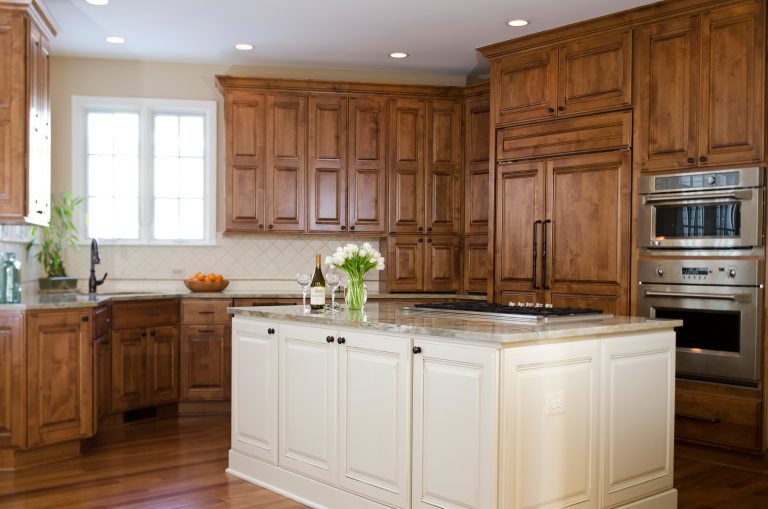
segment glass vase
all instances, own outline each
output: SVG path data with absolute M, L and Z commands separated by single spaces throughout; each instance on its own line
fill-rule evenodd
M 367 299 L 367 290 L 363 280 L 362 276 L 357 276 L 349 275 L 349 279 L 345 297 L 345 303 L 348 310 L 362 310 Z

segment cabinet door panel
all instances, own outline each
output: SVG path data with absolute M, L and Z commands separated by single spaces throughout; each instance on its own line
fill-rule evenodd
M 630 30 L 599 37 L 590 37 L 562 45 L 559 49 L 559 91 L 558 106 L 559 114 L 570 114 L 614 108 L 631 105 L 632 83 L 631 79 L 632 57 L 632 40 Z
M 111 337 L 109 331 L 94 341 L 94 385 L 93 389 L 94 397 L 94 434 L 98 429 L 98 425 L 102 419 L 106 417 L 111 411 L 111 381 L 112 374 L 111 365 Z
M 496 507 L 498 414 L 497 401 L 498 354 L 494 350 L 425 342 L 418 340 L 414 344 L 421 347 L 422 353 L 413 357 L 413 494 L 411 507 L 420 509 L 449 508 L 475 508 L 492 509 Z
M 424 227 L 424 145 L 423 141 L 426 110 L 425 102 L 420 100 L 397 99 L 392 101 L 390 127 L 391 131 L 390 142 L 390 167 L 389 174 L 390 190 L 389 194 L 390 206 L 390 231 L 402 233 L 414 233 L 423 231 Z
M 702 124 L 700 128 L 700 151 L 707 159 L 699 162 L 709 164 L 728 164 L 762 160 L 763 154 L 765 117 L 764 110 L 765 83 L 764 79 L 765 45 L 764 41 L 765 19 L 761 2 L 746 2 L 705 14 L 702 18 Z
M 309 156 L 308 183 L 309 231 L 346 231 L 346 156 L 347 122 L 346 99 L 339 97 L 309 97 Z
M 146 368 L 147 344 L 144 329 L 137 328 L 113 331 L 112 352 L 112 396 L 111 407 L 113 411 L 118 412 L 146 406 L 148 400 L 146 382 L 147 376 Z
M 363 233 L 386 233 L 386 198 L 387 194 L 386 169 L 387 99 L 377 97 L 351 97 L 349 101 L 349 146 L 348 169 L 348 203 L 349 231 Z
M 232 448 L 273 464 L 277 464 L 278 438 L 278 349 L 277 334 L 268 332 L 279 330 L 276 323 L 237 318 L 233 319 L 232 332 L 233 389 L 232 398 Z
M 182 326 L 180 354 L 180 398 L 185 401 L 204 400 L 229 400 L 230 384 L 229 376 L 230 368 L 230 327 L 223 325 L 205 326 Z
M 545 162 L 532 162 L 499 166 L 496 173 L 496 252 L 495 269 L 497 290 L 534 291 L 534 286 L 540 286 L 542 266 L 540 261 L 542 228 L 540 224 L 534 225 L 534 221 L 543 221 L 545 209 L 544 203 L 545 189 Z M 537 237 L 535 245 L 533 241 L 534 232 Z M 534 275 L 534 258 L 536 262 L 536 270 Z
M 640 32 L 638 53 L 639 69 L 644 70 L 636 78 L 637 88 L 639 92 L 637 111 L 635 119 L 636 149 L 641 170 L 652 170 L 685 168 L 694 164 L 697 158 L 698 96 L 699 44 L 697 17 L 687 17 L 657 24 L 644 29 Z
M 490 106 L 488 97 L 481 97 L 467 102 L 465 109 L 465 150 L 466 154 L 465 175 L 465 214 L 464 229 L 466 234 L 488 233 L 489 205 L 489 166 Z
M 461 241 L 459 237 L 447 236 L 432 236 L 426 238 L 424 277 L 424 290 L 434 292 L 459 292 L 461 287 Z
M 88 437 L 92 434 L 93 417 L 92 366 L 93 358 L 90 322 L 82 320 L 90 313 L 84 309 L 64 312 L 30 313 L 27 318 L 28 336 L 28 405 L 27 409 L 28 429 L 28 446 L 42 445 Z
M 558 159 L 548 162 L 548 194 L 547 216 L 551 221 L 548 229 L 547 272 L 543 282 L 555 293 L 607 294 L 621 297 L 619 308 L 624 309 L 628 300 L 626 294 L 629 257 L 629 201 L 630 172 L 629 155 L 626 151 Z
M 410 236 L 401 236 L 393 237 L 388 238 L 387 273 L 387 282 L 389 291 L 418 291 L 423 289 L 424 279 L 424 237 Z
M 25 419 L 25 399 L 26 395 L 25 384 L 26 378 L 25 341 L 22 337 L 23 330 L 22 315 L 0 315 L 0 446 L 23 446 L 26 440 Z
M 25 130 L 27 125 L 25 112 L 26 104 L 24 98 L 26 78 L 24 72 L 25 58 L 24 18 L 21 14 L 1 13 L 0 18 L 0 61 L 3 71 L 0 75 L 0 219 L 19 221 L 23 218 L 25 211 L 25 186 L 26 176 L 23 170 L 25 166 Z
M 305 172 L 306 168 L 305 151 L 307 97 L 289 96 L 270 96 L 267 100 L 267 140 L 266 211 L 267 231 L 305 231 Z
M 179 332 L 177 327 L 166 326 L 149 330 L 147 349 L 148 364 L 147 362 L 149 400 L 150 404 L 156 405 L 175 402 L 179 400 Z
M 279 463 L 281 467 L 327 482 L 336 482 L 337 409 L 337 355 L 335 344 L 326 342 L 326 337 L 337 337 L 337 331 L 329 329 L 298 327 L 283 325 L 280 330 L 279 406 L 280 410 Z
M 411 338 L 357 334 L 345 335 L 346 343 L 339 346 L 339 465 L 340 469 L 339 486 L 394 507 L 408 507 L 410 471 L 409 463 L 411 408 Z
M 488 249 L 488 235 L 470 236 L 466 237 L 464 249 L 464 291 L 483 293 L 487 292 L 489 268 Z
M 462 107 L 460 103 L 429 101 L 427 111 L 427 132 L 428 162 L 426 174 L 425 223 L 427 232 L 440 233 L 459 233 L 461 228 L 460 214 L 461 210 L 461 191 L 462 145 L 461 139 Z
M 495 121 L 497 125 L 552 117 L 556 115 L 555 108 L 557 101 L 557 77 L 558 55 L 557 48 L 547 48 L 520 53 L 492 65 L 492 78 L 496 92 L 495 101 Z

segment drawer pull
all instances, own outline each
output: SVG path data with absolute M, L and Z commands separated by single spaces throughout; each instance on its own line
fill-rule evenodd
M 206 315 L 211 314 L 215 314 L 215 311 L 212 311 L 208 310 L 206 311 L 198 311 L 198 314 L 204 314 Z
M 712 424 L 718 424 L 722 422 L 719 417 L 714 418 L 701 416 L 690 414 L 682 414 L 676 413 L 674 417 L 678 418 L 700 422 Z
M 216 331 L 213 329 L 198 329 L 198 333 L 203 334 L 208 333 L 212 333 Z

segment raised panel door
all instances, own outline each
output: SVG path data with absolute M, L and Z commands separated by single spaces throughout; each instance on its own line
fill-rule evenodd
M 545 184 L 546 162 L 526 162 L 498 166 L 496 173 L 496 220 L 495 265 L 496 291 L 536 292 L 541 289 L 542 264 L 541 259 L 542 222 L 545 218 Z
M 386 203 L 387 191 L 386 174 L 387 154 L 386 147 L 388 99 L 379 97 L 350 97 L 349 102 L 349 127 L 347 170 L 347 192 L 348 230 L 354 233 L 386 233 Z
M 309 97 L 308 170 L 308 193 L 309 231 L 318 232 L 330 231 L 335 232 L 345 232 L 347 227 L 346 207 L 347 161 L 347 101 L 345 97 Z
M 304 231 L 306 226 L 305 209 L 306 140 L 307 108 L 307 98 L 300 96 L 270 96 L 267 98 L 266 189 L 265 195 L 267 231 L 276 232 L 289 232 Z
M 93 349 L 94 358 L 93 361 L 93 374 L 94 384 L 93 388 L 94 400 L 94 434 L 98 429 L 99 422 L 109 414 L 111 410 L 111 400 L 112 396 L 111 389 L 112 376 L 111 369 L 112 360 L 111 355 L 111 337 L 109 332 L 94 340 Z
M 27 42 L 24 36 L 25 30 L 25 18 L 20 14 L 4 12 L 0 14 L 0 221 L 22 221 L 25 212 L 26 184 L 25 163 L 26 113 L 25 86 L 26 82 L 25 69 L 25 46 Z
M 634 127 L 636 141 L 635 150 L 641 170 L 679 169 L 695 165 L 697 157 L 699 66 L 698 17 L 686 16 L 681 18 L 652 25 L 641 30 L 638 37 L 638 72 L 635 78 L 638 96 Z
M 180 365 L 180 398 L 185 401 L 206 400 L 228 400 L 230 395 L 230 382 L 229 378 L 231 357 L 230 352 L 230 327 L 225 325 L 186 325 L 181 328 Z
M 764 113 L 765 79 L 763 75 L 765 66 L 765 16 L 763 2 L 745 2 L 728 7 L 714 10 L 702 16 L 701 111 L 699 163 L 713 165 L 758 161 L 763 159 L 765 137 L 765 117 Z
M 411 338 L 342 332 L 346 343 L 339 345 L 339 382 L 338 386 L 339 410 L 339 473 L 338 484 L 343 488 L 394 507 L 409 508 L 411 395 Z
M 480 97 L 467 102 L 465 106 L 465 176 L 464 231 L 467 235 L 471 235 L 488 232 L 488 221 L 490 212 L 489 187 L 489 176 L 490 160 L 489 156 L 490 118 L 490 106 L 488 97 Z
M 266 158 L 266 96 L 262 94 L 229 92 L 225 95 L 225 126 L 227 137 L 226 210 L 226 230 L 264 231 L 266 220 L 265 216 Z
M 628 106 L 632 104 L 632 31 L 627 30 L 598 37 L 592 36 L 561 45 L 558 52 L 559 59 L 558 86 L 558 114 L 574 114 Z
M 45 312 L 30 312 L 27 316 L 27 361 L 28 365 L 27 392 L 27 445 L 31 447 L 84 438 L 91 436 L 93 427 L 93 383 L 92 376 L 93 360 L 92 341 L 88 310 L 76 310 Z
M 34 224 L 47 225 L 50 219 L 51 153 L 49 84 L 49 65 L 50 43 L 34 23 L 29 23 L 30 37 L 28 51 L 27 71 L 29 79 L 28 85 L 29 109 L 28 138 L 28 172 L 26 221 Z
M 278 437 L 278 346 L 277 333 L 278 327 L 276 323 L 234 317 L 232 324 L 232 407 L 232 448 L 272 464 L 277 465 Z
M 5 314 L 0 316 L 0 446 L 23 446 L 26 440 L 25 413 L 26 383 L 25 341 L 22 336 L 23 330 L 23 320 L 20 314 Z
M 425 227 L 427 232 L 451 234 L 461 232 L 461 221 L 462 129 L 462 103 L 456 102 L 430 101 L 427 106 L 427 158 L 425 192 Z
M 400 233 L 415 233 L 424 231 L 424 200 L 425 172 L 424 140 L 426 121 L 426 101 L 406 99 L 393 99 L 390 110 L 390 125 L 389 190 L 390 214 L 389 227 L 391 232 Z
M 612 153 L 577 156 L 549 161 L 547 165 L 547 217 L 549 221 L 547 233 L 546 271 L 542 276 L 543 286 L 553 294 L 606 295 L 618 298 L 617 309 L 622 314 L 628 313 L 628 279 L 630 242 L 629 229 L 630 179 L 630 152 L 614 152 Z
M 149 329 L 147 345 L 147 372 L 148 378 L 147 383 L 149 404 L 156 405 L 177 402 L 179 398 L 179 332 L 176 326 L 165 326 Z
M 464 291 L 471 292 L 486 293 L 488 288 L 488 279 L 490 263 L 488 255 L 488 234 L 484 234 L 465 237 L 464 252 Z
M 448 509 L 494 509 L 497 505 L 498 392 L 498 354 L 495 350 L 417 340 L 413 344 L 421 350 L 413 359 L 413 443 L 412 508 L 425 509 L 443 508 Z
M 495 91 L 494 104 L 496 109 L 494 113 L 496 125 L 556 117 L 557 93 L 558 52 L 556 47 L 552 47 L 518 53 L 492 64 L 492 87 Z
M 424 262 L 425 244 L 423 236 L 390 236 L 387 242 L 387 286 L 389 291 L 399 292 L 408 291 L 421 291 L 424 287 Z
M 434 292 L 459 292 L 462 284 L 461 273 L 462 266 L 461 259 L 461 239 L 457 236 L 427 236 L 425 241 L 424 270 L 424 290 Z
M 279 373 L 279 447 L 278 462 L 281 467 L 325 482 L 335 483 L 337 475 L 337 403 L 338 393 L 337 376 L 338 362 L 335 344 L 326 338 L 336 338 L 337 331 L 330 329 L 281 325 L 279 333 L 280 364 Z
M 148 402 L 147 385 L 147 330 L 139 328 L 134 329 L 116 330 L 112 332 L 112 389 L 111 408 L 113 412 L 118 412 L 146 406 Z

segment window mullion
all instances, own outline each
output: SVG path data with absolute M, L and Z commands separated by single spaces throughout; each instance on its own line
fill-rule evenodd
M 153 238 L 152 233 L 154 224 L 153 207 L 154 198 L 153 185 L 154 178 L 153 153 L 153 143 L 152 110 L 146 106 L 142 108 L 142 123 L 143 127 L 142 140 L 143 145 L 142 156 L 142 174 L 143 180 L 141 201 L 140 205 L 143 216 L 142 225 L 142 238 L 145 243 L 153 243 Z

